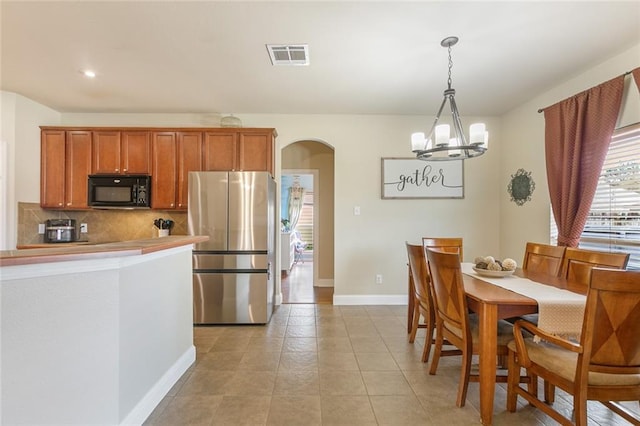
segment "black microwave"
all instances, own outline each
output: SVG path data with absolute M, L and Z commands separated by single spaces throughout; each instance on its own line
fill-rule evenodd
M 142 175 L 90 175 L 88 179 L 88 202 L 89 206 L 99 208 L 123 208 L 127 209 L 136 208 L 149 208 L 151 191 L 150 182 L 150 176 Z

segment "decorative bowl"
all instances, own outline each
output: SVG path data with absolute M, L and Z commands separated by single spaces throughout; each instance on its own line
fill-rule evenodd
M 512 275 L 515 271 L 514 270 L 508 271 L 500 271 L 484 269 L 480 269 L 473 266 L 473 270 L 479 275 L 487 277 L 498 278 L 504 277 Z

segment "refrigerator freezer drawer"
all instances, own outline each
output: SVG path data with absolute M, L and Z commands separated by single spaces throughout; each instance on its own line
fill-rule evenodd
M 267 254 L 202 254 L 194 253 L 193 258 L 193 269 L 213 269 L 217 270 L 226 269 L 239 269 L 243 270 L 254 269 L 267 270 L 269 266 L 268 258 Z
M 265 324 L 269 321 L 273 307 L 268 294 L 267 273 L 193 273 L 194 324 Z

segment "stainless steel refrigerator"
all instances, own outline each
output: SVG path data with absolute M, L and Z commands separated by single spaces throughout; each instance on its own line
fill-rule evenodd
M 196 244 L 193 254 L 193 278 L 194 324 L 241 324 L 268 323 L 273 312 L 275 295 L 274 287 L 275 243 L 276 234 L 275 217 L 275 183 L 269 172 L 190 172 L 189 177 L 188 218 L 188 230 L 190 235 L 209 235 L 209 241 Z

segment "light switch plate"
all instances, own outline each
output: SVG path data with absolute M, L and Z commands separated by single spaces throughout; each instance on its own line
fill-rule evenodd
M 45 232 L 45 224 L 38 224 L 38 234 L 44 234 Z
M 80 226 L 80 233 L 88 233 L 88 225 L 85 223 L 81 223 Z

